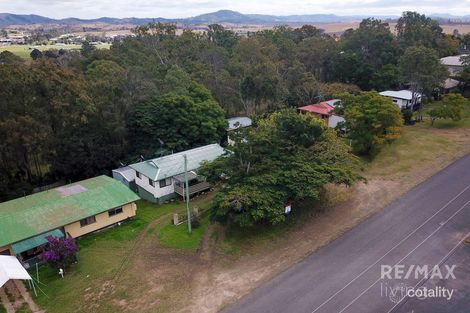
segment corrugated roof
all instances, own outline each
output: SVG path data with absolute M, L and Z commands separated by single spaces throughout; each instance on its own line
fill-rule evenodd
M 130 166 L 126 166 L 116 169 L 114 169 L 113 172 L 116 172 L 122 175 L 126 180 L 130 182 L 134 180 L 135 180 L 135 172 Z
M 156 181 L 174 176 L 184 172 L 184 159 L 183 157 L 186 153 L 188 162 L 187 169 L 190 171 L 197 169 L 203 161 L 211 161 L 224 154 L 225 150 L 218 144 L 213 144 L 161 157 L 130 165 L 130 167 L 154 181 Z
M 451 89 L 459 86 L 460 85 L 460 81 L 451 78 L 447 78 L 442 85 L 443 88 L 447 89 Z
M 402 90 L 398 91 L 385 91 L 378 93 L 383 96 L 401 99 L 408 100 L 412 100 L 412 91 L 406 90 Z M 418 98 L 422 96 L 421 95 L 420 93 L 416 93 L 416 94 Z
M 20 253 L 42 245 L 47 243 L 47 239 L 46 238 L 50 236 L 57 237 L 61 238 L 64 237 L 64 233 L 60 230 L 56 229 L 22 241 L 21 241 L 11 245 L 12 248 L 15 254 L 19 254 Z
M 185 182 L 185 176 L 183 172 L 182 174 L 180 174 L 173 176 L 173 179 L 179 182 Z M 188 181 L 192 180 L 197 178 L 198 176 L 195 172 L 191 171 L 188 171 L 187 173 L 187 177 Z
M 442 64 L 449 66 L 463 66 L 461 59 L 461 57 L 464 57 L 468 55 L 459 55 L 457 56 L 452 56 L 444 57 L 440 59 Z
M 341 101 L 340 99 L 332 99 L 330 100 L 324 101 L 328 104 L 333 107 L 335 107 L 337 103 Z
M 135 201 L 140 198 L 124 185 L 118 181 L 103 175 L 61 187 L 0 203 L 0 247 L 33 237 L 43 233 L 77 221 Z M 63 190 L 77 191 L 81 192 L 73 192 L 69 195 L 64 194 Z
M 321 114 L 326 115 L 330 115 L 330 112 L 335 108 L 329 103 L 335 100 L 328 100 L 330 101 L 326 101 L 316 104 L 312 104 L 299 107 L 298 110 L 306 112 Z
M 252 120 L 248 117 L 235 117 L 227 119 L 227 121 L 229 125 L 228 130 L 233 130 L 237 129 L 241 127 L 248 127 L 252 125 Z

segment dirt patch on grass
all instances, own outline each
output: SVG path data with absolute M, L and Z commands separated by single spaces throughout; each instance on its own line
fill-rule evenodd
M 22 312 L 27 312 L 42 313 L 45 311 L 41 311 L 28 292 L 24 286 L 23 281 L 17 280 L 9 280 L 4 286 L 0 287 L 0 304 L 4 306 L 7 313 Z

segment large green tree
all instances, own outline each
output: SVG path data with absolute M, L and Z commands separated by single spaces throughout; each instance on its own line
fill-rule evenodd
M 319 120 L 309 115 L 301 115 L 292 110 L 283 110 L 259 121 L 256 127 L 243 133 L 237 139 L 232 153 L 221 157 L 214 162 L 206 165 L 201 172 L 212 181 L 218 181 L 223 177 L 222 188 L 216 193 L 211 213 L 213 219 L 225 222 L 233 222 L 241 226 L 252 226 L 258 224 L 266 224 L 275 225 L 285 220 L 284 203 L 293 201 L 295 206 L 298 202 L 307 199 L 318 200 L 324 184 L 331 183 L 351 185 L 360 178 L 355 171 L 358 165 L 357 160 L 349 151 L 349 147 Z
M 71 180 L 74 176 L 63 176 L 73 167 L 72 160 L 76 157 L 69 151 L 62 150 L 63 144 L 73 141 L 66 133 L 72 133 L 87 123 L 95 108 L 92 100 L 86 91 L 86 83 L 83 76 L 77 74 L 52 62 L 43 60 L 30 64 L 4 64 L 0 66 L 0 129 L 0 171 L 3 181 L 11 181 L 13 186 L 21 182 L 30 186 L 44 184 L 45 175 L 51 180 L 66 178 Z M 4 193 L 14 193 L 12 189 Z
M 358 95 L 351 95 L 345 94 L 341 96 L 341 105 L 338 109 L 343 113 L 346 120 L 344 126 L 347 130 L 349 139 L 351 140 L 354 151 L 360 154 L 370 155 L 375 153 L 384 143 L 388 143 L 400 137 L 403 124 L 403 119 L 399 108 L 394 104 L 390 98 L 381 96 L 375 92 L 364 92 Z
M 449 75 L 447 68 L 441 63 L 436 51 L 430 48 L 413 46 L 407 49 L 399 61 L 399 65 L 402 83 L 409 85 L 410 89 L 413 93 L 413 106 L 415 103 L 417 93 L 423 93 L 426 97 L 431 97 L 434 90 L 440 87 L 441 85 Z
M 408 46 L 424 46 L 430 48 L 436 47 L 438 39 L 442 36 L 443 32 L 437 21 L 416 12 L 407 11 L 399 18 L 396 26 L 397 36 L 403 45 Z
M 168 150 L 179 151 L 203 145 L 220 142 L 228 126 L 224 116 L 224 111 L 213 98 L 208 90 L 201 85 L 191 81 L 185 91 L 179 89 L 180 93 L 171 92 L 150 99 L 136 106 L 129 117 L 130 139 L 135 151 L 150 157 L 159 149 L 164 148 Z
M 378 68 L 384 65 L 396 63 L 396 59 L 400 52 L 395 39 L 391 32 L 388 24 L 376 19 L 370 18 L 363 20 L 357 29 L 353 30 L 349 30 L 344 33 L 341 38 L 343 46 L 346 51 L 351 51 L 363 55 L 365 62 L 371 65 L 375 68 Z
M 451 119 L 454 121 L 458 121 L 462 118 L 462 114 L 463 110 L 469 103 L 468 99 L 457 93 L 450 93 L 443 96 L 441 100 L 435 103 L 432 108 L 427 112 L 431 120 L 431 125 L 434 125 L 434 122 L 439 119 Z

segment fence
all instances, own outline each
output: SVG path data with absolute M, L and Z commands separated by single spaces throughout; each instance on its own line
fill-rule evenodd
M 187 213 L 174 213 L 173 216 L 173 225 L 177 226 L 187 222 L 188 218 Z M 208 208 L 204 209 L 199 209 L 198 207 L 194 207 L 193 209 L 192 207 L 192 218 L 194 218 L 196 216 L 201 216 L 208 212 L 209 210 Z

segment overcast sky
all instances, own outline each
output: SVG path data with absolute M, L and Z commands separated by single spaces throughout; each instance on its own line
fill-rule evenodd
M 470 14 L 470 0 L 331 0 L 271 0 L 267 1 L 255 0 L 0 0 L 0 12 L 23 14 L 36 14 L 54 18 L 76 17 L 81 18 L 95 18 L 104 16 L 113 17 L 188 17 L 223 9 L 235 10 L 244 13 L 254 13 L 280 15 L 302 14 L 333 13 L 339 15 L 400 15 L 402 11 L 411 10 L 426 14 L 439 13 L 447 13 L 457 15 L 465 15 Z

